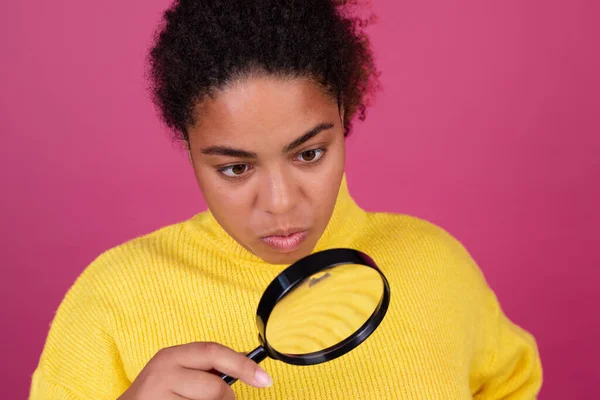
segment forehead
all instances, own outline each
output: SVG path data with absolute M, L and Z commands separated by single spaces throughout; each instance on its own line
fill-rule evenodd
M 325 90 L 312 80 L 307 78 L 281 78 L 266 76 L 259 76 L 237 81 L 218 91 L 210 98 L 199 104 L 195 109 L 196 125 L 190 129 L 190 140 L 203 145 L 229 145 L 238 147 L 286 143 L 323 122 L 338 123 L 339 115 L 337 102 Z

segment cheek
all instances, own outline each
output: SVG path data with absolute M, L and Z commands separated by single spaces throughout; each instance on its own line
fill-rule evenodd
M 244 241 L 248 237 L 251 218 L 253 213 L 252 206 L 248 196 L 245 196 L 238 191 L 234 191 L 229 188 L 220 186 L 212 187 L 203 188 L 204 197 L 211 212 L 230 235 L 239 241 Z M 240 221 L 246 221 L 246 223 L 240 223 Z
M 320 177 L 320 179 L 314 179 L 309 183 L 312 188 L 311 193 L 313 207 L 316 207 L 316 214 L 326 216 L 333 210 L 336 201 L 344 170 L 343 165 L 343 161 L 336 160 L 336 162 L 331 164 L 323 173 Z
M 212 185 L 203 190 L 204 196 L 209 206 L 213 210 L 218 210 L 219 213 L 229 219 L 233 219 L 247 213 L 250 206 L 249 197 L 244 195 L 243 192 L 219 185 Z
M 243 210 L 247 209 L 247 204 L 248 200 L 239 191 L 233 190 L 211 169 L 207 167 L 205 168 L 196 168 L 195 173 L 197 181 L 203 196 L 208 206 L 214 214 L 230 219 L 244 212 Z

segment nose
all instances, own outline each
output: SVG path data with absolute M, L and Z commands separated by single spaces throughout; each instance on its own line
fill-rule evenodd
M 281 172 L 270 173 L 259 193 L 259 204 L 262 209 L 270 214 L 281 215 L 288 213 L 296 206 L 298 199 L 299 191 L 293 178 Z

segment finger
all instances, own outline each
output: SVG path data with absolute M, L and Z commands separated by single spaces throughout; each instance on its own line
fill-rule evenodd
M 163 400 L 194 400 L 179 395 L 171 391 L 170 392 L 161 394 L 160 399 Z
M 179 395 L 173 392 L 172 391 L 169 395 L 168 400 L 193 400 Z
M 207 372 L 179 367 L 171 383 L 171 391 L 182 399 L 197 400 L 232 400 L 236 398 L 231 387 L 224 382 L 220 377 Z
M 207 372 L 209 372 L 216 375 L 221 375 L 221 372 L 216 370 L 217 369 L 212 369 Z M 238 350 L 238 354 L 240 354 L 246 356 L 247 356 L 248 352 L 239 352 Z
M 268 374 L 252 360 L 245 356 L 227 347 L 217 343 L 209 342 L 198 342 L 180 346 L 175 349 L 175 356 L 179 365 L 186 368 L 208 371 L 214 369 L 220 372 L 236 378 L 249 385 L 259 388 L 271 386 L 272 381 Z

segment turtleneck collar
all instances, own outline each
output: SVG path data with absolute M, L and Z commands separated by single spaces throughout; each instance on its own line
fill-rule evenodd
M 345 173 L 339 189 L 338 195 L 332 216 L 324 232 L 314 248 L 313 252 L 339 247 L 348 247 L 357 233 L 361 231 L 361 225 L 365 222 L 366 214 L 356 203 L 349 192 Z M 201 229 L 204 238 L 208 239 L 218 250 L 237 264 L 248 266 L 281 268 L 288 265 L 275 265 L 267 263 L 242 246 L 229 235 L 220 225 L 209 210 L 195 217 L 193 221 Z

